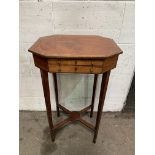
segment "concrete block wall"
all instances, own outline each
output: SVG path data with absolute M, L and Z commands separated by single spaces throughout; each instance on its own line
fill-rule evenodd
M 20 110 L 45 110 L 45 107 L 42 87 L 39 69 L 34 66 L 32 55 L 26 50 L 41 36 L 56 34 L 93 34 L 113 38 L 122 49 L 124 53 L 120 55 L 117 68 L 112 71 L 109 84 L 104 107 L 104 111 L 121 111 L 126 100 L 133 75 L 134 69 L 134 1 L 67 1 L 39 0 L 41 1 L 33 0 L 20 0 L 20 49 L 19 53 L 20 61 Z M 73 110 L 81 108 L 89 104 L 91 100 L 92 91 L 93 75 L 67 74 L 58 74 L 58 83 L 60 103 Z M 51 101 L 53 110 L 55 110 L 55 104 L 52 75 L 49 74 L 51 94 Z M 97 108 L 101 78 L 101 74 L 98 81 L 95 105 L 95 111 Z

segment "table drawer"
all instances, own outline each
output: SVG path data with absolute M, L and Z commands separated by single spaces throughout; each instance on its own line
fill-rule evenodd
M 48 59 L 42 58 L 36 55 L 34 55 L 34 61 L 36 66 L 42 69 L 47 71 L 52 72 L 59 73 L 57 72 L 68 73 L 86 73 L 91 74 L 89 73 L 95 74 L 93 73 L 98 74 L 103 73 L 116 67 L 118 56 L 111 57 L 106 59 L 98 60 L 86 60 L 82 59 L 78 60 L 74 59 L 58 59 L 50 58 Z
M 91 65 L 98 66 L 102 66 L 103 64 L 103 60 L 72 60 L 58 59 L 50 59 L 49 62 L 50 65 L 71 65 L 86 66 L 93 66 Z
M 75 65 L 76 63 L 76 61 L 75 60 L 71 60 L 57 59 L 51 59 L 48 61 L 50 65 Z
M 62 66 L 54 65 L 49 65 L 49 71 L 51 72 L 55 72 L 70 73 L 89 73 L 87 74 L 94 73 L 101 73 L 103 69 L 102 67 L 98 67 L 86 66 L 64 66 L 66 65 Z
M 78 60 L 77 63 L 77 65 L 86 66 L 103 66 L 103 60 Z

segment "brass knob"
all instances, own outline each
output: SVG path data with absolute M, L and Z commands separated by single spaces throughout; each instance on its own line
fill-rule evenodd
M 91 67 L 90 69 L 90 73 L 94 72 L 93 71 Z

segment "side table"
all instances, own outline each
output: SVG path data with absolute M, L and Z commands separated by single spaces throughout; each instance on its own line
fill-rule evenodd
M 32 46 L 28 51 L 32 53 L 34 59 L 34 63 L 36 67 L 40 68 L 41 75 L 45 101 L 47 112 L 48 121 L 50 129 L 51 137 L 52 141 L 56 140 L 55 139 L 55 131 L 63 126 L 75 121 L 78 121 L 94 131 L 94 136 L 93 141 L 95 144 L 97 137 L 103 108 L 107 87 L 111 70 L 116 67 L 118 56 L 123 52 L 112 39 L 106 38 L 100 36 L 90 35 L 50 35 L 52 36 L 47 36 L 39 38 Z M 90 74 L 94 74 L 94 79 L 92 100 L 90 105 L 79 111 L 71 111 L 66 108 L 59 103 L 58 94 L 57 77 L 57 73 L 75 73 Z M 48 72 L 53 73 L 54 84 L 57 113 L 58 118 L 60 114 L 59 108 L 60 109 L 67 114 L 68 114 L 68 118 L 55 124 L 53 124 L 52 118 L 52 114 L 50 98 L 50 93 L 48 76 Z M 89 123 L 82 118 L 80 114 L 87 112 L 90 108 L 90 117 L 94 116 L 93 115 L 94 104 L 95 96 L 96 86 L 98 74 L 102 74 L 102 79 L 99 100 L 97 115 L 96 122 L 95 126 Z

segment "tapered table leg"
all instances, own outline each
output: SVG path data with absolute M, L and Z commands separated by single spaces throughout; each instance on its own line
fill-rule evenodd
M 96 86 L 97 82 L 98 74 L 96 74 L 95 73 L 94 78 L 93 91 L 91 104 L 91 108 L 90 117 L 94 116 L 93 115 L 94 104 L 96 91 Z
M 48 121 L 49 124 L 51 137 L 52 141 L 56 140 L 55 139 L 54 131 L 53 128 L 52 113 L 51 109 L 50 94 L 49 84 L 48 77 L 48 72 L 41 69 L 40 70 L 42 81 L 43 89 L 45 101 L 47 113 Z
M 57 79 L 57 77 L 56 73 L 53 73 L 54 86 L 55 92 L 55 98 L 56 102 L 57 114 L 58 118 L 60 115 L 60 113 L 58 105 L 59 104 L 58 93 Z
M 96 121 L 95 130 L 93 141 L 95 143 L 97 138 L 99 127 L 100 122 L 103 108 L 105 97 L 108 83 L 110 74 L 110 71 L 103 73 L 102 78 L 101 87 L 99 101 L 98 109 Z

